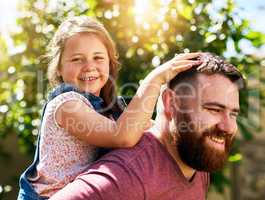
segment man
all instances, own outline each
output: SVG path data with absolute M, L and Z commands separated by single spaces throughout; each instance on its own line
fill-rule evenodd
M 243 85 L 244 81 L 241 75 L 235 67 L 220 58 L 209 53 L 204 53 L 199 59 L 204 63 L 196 69 L 192 69 L 182 73 L 175 77 L 162 92 L 158 105 L 158 111 L 154 127 L 142 137 L 141 141 L 133 148 L 115 150 L 106 155 L 89 167 L 87 171 L 76 178 L 73 182 L 57 193 L 50 199 L 75 200 L 79 199 L 144 200 L 169 200 L 173 199 L 190 200 L 198 200 L 205 199 L 209 183 L 209 172 L 222 168 L 228 156 L 230 147 L 237 130 L 236 120 L 239 110 L 239 90 Z

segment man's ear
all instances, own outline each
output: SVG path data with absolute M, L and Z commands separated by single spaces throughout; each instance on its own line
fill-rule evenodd
M 170 122 L 174 116 L 177 114 L 175 113 L 179 107 L 179 99 L 174 91 L 168 88 L 164 90 L 162 94 L 162 100 L 164 108 L 164 112 L 166 117 Z

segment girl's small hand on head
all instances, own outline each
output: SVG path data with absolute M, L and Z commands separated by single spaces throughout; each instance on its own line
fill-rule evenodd
M 196 60 L 196 58 L 197 58 L 203 53 L 201 52 L 195 52 L 193 53 L 185 53 L 175 54 L 174 58 L 172 59 L 179 60 L 185 60 L 183 59 L 189 60 L 191 59 Z
M 182 53 L 184 54 L 179 54 L 175 56 L 175 57 L 158 67 L 152 72 L 156 80 L 158 80 L 160 84 L 164 84 L 171 80 L 172 79 L 178 74 L 183 71 L 190 69 L 192 67 L 200 65 L 202 62 L 195 59 L 202 53 Z

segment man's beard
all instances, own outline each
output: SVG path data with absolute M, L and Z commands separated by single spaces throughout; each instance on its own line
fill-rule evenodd
M 178 115 L 178 120 L 182 125 L 185 124 L 188 126 L 185 128 L 178 128 L 179 137 L 177 143 L 177 149 L 181 159 L 184 163 L 196 170 L 201 171 L 213 172 L 223 167 L 226 161 L 229 154 L 230 148 L 232 143 L 232 139 L 230 133 L 229 135 L 225 133 L 220 130 L 215 126 L 205 130 L 201 133 L 196 132 L 195 128 L 191 123 L 191 116 L 188 114 L 182 114 L 184 113 Z M 211 136 L 223 136 L 225 139 L 225 146 L 224 150 L 217 149 L 213 146 L 211 146 L 206 142 L 207 136 Z

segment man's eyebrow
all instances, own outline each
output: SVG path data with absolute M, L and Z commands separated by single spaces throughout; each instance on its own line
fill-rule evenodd
M 207 102 L 202 104 L 204 105 L 202 106 L 214 106 L 224 109 L 228 108 L 226 106 L 220 103 L 216 102 Z M 238 113 L 240 112 L 240 109 L 238 108 L 233 108 L 232 111 Z

